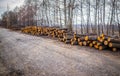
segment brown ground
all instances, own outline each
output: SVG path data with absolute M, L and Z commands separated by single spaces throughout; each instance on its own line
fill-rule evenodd
M 45 37 L 40 37 L 32 36 L 20 33 L 21 32 L 14 32 L 6 29 L 0 28 L 0 76 L 5 76 L 3 75 L 10 76 L 8 75 L 15 76 L 120 76 L 120 51 L 118 52 L 114 52 L 107 50 L 101 51 L 95 50 L 97 49 L 87 47 L 75 46 L 68 45 L 58 41 L 59 40 L 55 40 Z

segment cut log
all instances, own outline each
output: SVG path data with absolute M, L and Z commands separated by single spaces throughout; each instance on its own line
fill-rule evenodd
M 72 37 L 71 42 L 74 41 L 74 37 L 73 39 Z
M 78 42 L 76 41 L 71 42 L 72 45 L 78 45 Z
M 97 40 L 97 36 L 86 36 L 85 39 L 86 41 L 90 40 L 88 41 L 96 41 Z
M 98 49 L 100 47 L 98 45 L 94 45 L 94 48 Z
M 104 42 L 104 45 L 108 45 L 109 43 L 106 39 Z
M 67 40 L 65 38 L 61 38 L 64 40 L 61 41 L 65 42 Z
M 99 46 L 98 50 L 99 48 L 99 50 L 103 50 L 107 48 L 107 46 Z
M 97 44 L 97 41 L 93 41 L 93 43 L 92 41 L 93 45 Z
M 114 43 L 119 43 L 120 45 L 120 39 L 116 39 L 112 38 L 107 41 Z
M 117 48 L 112 48 L 112 51 L 115 51 L 113 52 L 117 51 Z
M 83 41 L 83 45 L 86 46 L 87 46 L 87 41 Z
M 80 37 L 82 38 L 78 38 L 78 42 L 83 41 L 84 41 L 84 37 Z
M 78 40 L 79 43 L 81 41 L 79 37 Z
M 103 43 L 99 42 L 97 42 L 97 45 L 100 46 L 105 45 Z
M 90 44 L 91 42 L 92 41 L 87 41 L 87 44 Z
M 98 35 L 97 40 L 100 42 L 104 42 L 104 40 L 107 40 L 107 37 L 99 36 Z
M 110 37 L 106 40 L 109 42 L 110 42 L 111 38 Z
M 74 37 L 77 38 L 85 37 L 87 35 L 83 34 L 74 34 Z
M 98 36 L 97 38 L 98 42 L 100 40 L 100 36 Z
M 91 41 L 83 41 L 83 45 L 86 46 L 88 46 L 90 42 Z
M 93 43 L 90 43 L 89 46 L 92 47 L 93 47 Z
M 104 42 L 104 39 L 102 38 L 98 40 L 100 41 L 98 42 Z
M 109 46 L 109 47 L 118 48 L 120 48 L 120 44 L 116 43 L 111 43 L 110 41 Z
M 100 37 L 104 37 L 106 35 L 102 34 L 101 33 Z
M 63 37 L 66 39 L 67 39 L 71 40 L 73 37 L 74 36 L 68 35 Z
M 83 42 L 82 41 L 77 43 L 80 44 L 78 45 L 83 46 Z
M 89 37 L 87 36 L 86 35 L 84 40 L 87 41 L 89 40 Z
M 77 38 L 73 38 L 74 41 L 77 41 Z
M 70 34 L 66 34 L 65 36 L 64 34 L 64 39 L 69 40 L 71 40 L 73 37 L 74 36 Z

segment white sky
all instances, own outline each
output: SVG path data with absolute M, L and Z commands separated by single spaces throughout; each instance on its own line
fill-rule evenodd
M 0 15 L 7 10 L 7 3 L 9 5 L 9 9 L 12 10 L 17 6 L 18 6 L 18 7 L 24 3 L 24 0 L 0 0 Z

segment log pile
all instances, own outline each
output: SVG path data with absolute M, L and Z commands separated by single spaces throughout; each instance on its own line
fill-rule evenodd
M 67 32 L 67 30 L 65 29 L 59 29 L 57 35 L 57 36 L 60 42 L 61 40 L 63 43 L 64 39 L 64 36 Z
M 63 42 L 67 43 L 65 44 L 70 44 L 71 42 L 72 37 L 73 39 L 73 33 L 71 32 L 67 32 L 63 34 Z
M 109 48 L 110 47 L 113 51 L 117 51 L 115 50 L 120 49 L 120 39 L 111 38 L 107 40 Z
M 104 35 L 105 34 L 102 34 L 99 36 L 95 34 L 77 34 L 73 32 L 68 31 L 66 28 L 60 28 L 55 26 L 51 27 L 45 26 L 28 26 L 20 30 L 24 33 L 33 35 L 42 36 L 47 36 L 55 38 L 56 38 L 60 39 L 58 40 L 67 44 L 75 45 L 86 46 L 93 47 L 99 50 L 110 49 L 112 49 L 112 51 L 117 51 L 117 49 L 120 49 L 120 39 L 118 38 L 116 38 Z

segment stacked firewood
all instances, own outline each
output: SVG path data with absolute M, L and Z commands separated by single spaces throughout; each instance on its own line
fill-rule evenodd
M 63 37 L 63 41 L 67 44 L 70 44 L 71 42 L 72 37 L 73 39 L 73 33 L 71 32 L 67 32 L 69 33 L 64 33 Z
M 79 43 L 83 40 L 81 40 L 84 35 L 82 35 L 74 33 L 73 38 L 71 40 L 71 45 L 76 45 L 81 44 Z
M 24 33 L 25 33 L 33 35 L 42 36 L 47 36 L 55 38 L 55 37 L 59 39 L 59 41 L 61 41 L 67 44 L 75 45 L 86 46 L 93 47 L 99 50 L 110 49 L 114 50 L 112 51 L 117 51 L 117 49 L 120 49 L 120 39 L 118 38 L 107 36 L 103 34 L 102 34 L 99 36 L 95 34 L 77 34 L 73 32 L 68 31 L 66 28 L 62 28 L 62 29 L 58 27 L 54 26 L 50 27 L 46 26 L 28 26 L 20 30 Z
M 57 36 L 60 41 L 64 42 L 64 37 L 67 32 L 67 29 L 59 29 L 58 31 L 58 35 Z
M 54 27 L 42 26 L 28 26 L 20 30 L 24 33 L 28 33 L 34 35 L 39 35 L 50 36 L 54 38 L 54 37 L 63 38 L 63 36 L 67 31 L 67 29 L 65 28 L 61 29 L 61 28 L 54 26 L 56 27 L 52 26 Z
M 112 38 L 109 37 L 111 36 L 107 36 L 103 34 L 99 35 L 101 36 L 94 35 L 90 35 L 82 36 L 78 38 L 78 44 L 81 46 L 86 46 L 93 47 L 99 50 L 110 49 L 114 50 L 112 51 L 117 51 L 117 49 L 120 49 L 120 39 L 116 38 L 118 39 Z
M 108 47 L 104 45 L 105 36 L 103 34 L 99 36 L 98 36 L 95 34 L 88 34 L 90 35 L 85 35 L 79 38 L 78 37 L 78 42 L 80 46 L 86 46 L 93 47 L 97 49 L 102 50 Z
M 83 35 L 79 35 L 81 36 L 78 38 L 78 44 L 81 46 L 88 46 L 92 47 L 93 46 L 92 42 L 95 41 L 96 41 L 96 35 L 92 34 L 87 34 Z
M 120 49 L 120 39 L 118 38 L 114 39 L 116 38 L 109 38 L 109 40 L 108 38 L 106 42 L 103 43 L 105 43 L 114 51 L 117 51 L 115 50 Z M 107 44 L 107 43 L 108 43 L 109 44 Z
M 24 28 L 23 27 L 21 31 L 25 33 L 29 33 L 28 34 L 30 33 L 33 34 L 37 33 L 35 32 L 37 31 L 35 26 L 28 26 Z

